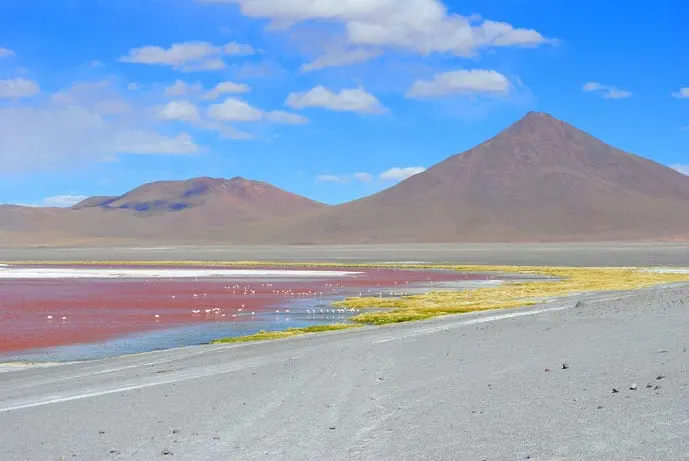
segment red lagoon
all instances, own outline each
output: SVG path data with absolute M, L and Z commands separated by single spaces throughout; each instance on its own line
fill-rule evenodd
M 440 282 L 486 280 L 492 276 L 428 270 L 337 268 L 338 271 L 352 271 L 360 274 L 323 277 L 316 275 L 300 279 L 230 278 L 197 279 L 163 278 L 87 279 L 83 278 L 43 279 L 0 279 L 0 354 L 55 346 L 102 342 L 129 334 L 210 322 L 250 322 L 258 315 L 269 312 L 289 314 L 286 308 L 294 299 L 321 299 L 335 296 L 368 295 L 394 291 L 402 294 L 407 286 Z M 84 266 L 70 266 L 71 270 L 88 269 Z M 162 271 L 184 268 L 158 267 Z M 315 271 L 328 269 L 302 268 Z

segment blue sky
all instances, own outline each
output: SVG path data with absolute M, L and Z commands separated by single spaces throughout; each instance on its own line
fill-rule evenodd
M 615 2 L 532 0 L 374 0 L 351 2 L 343 0 L 79 0 L 41 1 L 5 0 L 0 7 L 0 203 L 67 205 L 83 195 L 118 195 L 144 182 L 201 176 L 254 178 L 332 204 L 368 195 L 489 138 L 531 110 L 548 112 L 624 150 L 689 171 L 689 66 L 685 65 L 688 36 L 682 18 L 689 17 L 689 4 L 683 0 L 625 2 L 624 9 Z

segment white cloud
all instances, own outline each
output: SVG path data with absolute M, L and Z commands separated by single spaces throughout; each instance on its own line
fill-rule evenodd
M 70 87 L 69 91 L 73 93 L 84 93 L 96 91 L 100 91 L 111 86 L 110 82 L 106 80 L 98 80 L 94 81 L 88 81 L 76 82 Z
M 322 86 L 318 86 L 306 92 L 294 92 L 289 94 L 285 104 L 290 107 L 296 109 L 315 107 L 338 111 L 347 111 L 363 113 L 379 114 L 387 112 L 387 108 L 383 107 L 377 98 L 369 93 L 362 87 L 351 89 L 344 89 L 336 93 Z
M 199 112 L 196 106 L 188 100 L 174 100 L 169 102 L 160 108 L 157 113 L 157 118 L 165 120 L 171 120 L 191 122 L 195 122 L 200 119 Z
M 632 93 L 626 90 L 620 89 L 613 86 L 605 85 L 601 84 L 597 82 L 586 82 L 582 87 L 583 92 L 591 92 L 597 94 L 606 99 L 623 99 L 631 97 Z
M 416 98 L 435 97 L 453 94 L 506 94 L 510 91 L 511 85 L 508 79 L 504 75 L 492 70 L 485 70 L 476 69 L 472 70 L 458 70 L 440 73 L 435 75 L 432 80 L 418 80 L 413 83 L 410 89 L 407 93 L 407 97 Z
M 213 120 L 221 122 L 256 122 L 262 120 L 283 124 L 296 125 L 307 123 L 307 119 L 299 115 L 279 110 L 268 112 L 262 110 L 254 107 L 242 100 L 235 98 L 227 98 L 224 102 L 210 105 L 206 111 L 207 116 Z
M 225 63 L 222 59 L 218 58 L 212 58 L 205 60 L 184 65 L 181 69 L 184 72 L 193 72 L 204 71 L 221 70 L 227 67 Z
M 372 174 L 365 172 L 358 172 L 353 174 L 343 174 L 339 175 L 333 174 L 323 174 L 316 177 L 316 182 L 343 183 L 349 183 L 353 181 L 368 183 L 372 182 L 376 178 Z M 404 168 L 394 167 L 385 171 L 378 176 L 378 179 L 385 181 L 400 181 L 425 171 L 426 169 L 422 167 L 408 167 Z
M 166 88 L 164 94 L 166 97 L 170 97 L 185 96 L 203 91 L 203 87 L 200 82 L 188 83 L 178 79 L 175 83 L 171 85 Z
M 298 125 L 307 123 L 308 119 L 300 115 L 287 112 L 285 111 L 278 110 L 266 113 L 266 118 L 270 121 L 277 123 L 292 125 Z
M 237 83 L 229 81 L 219 83 L 211 90 L 206 93 L 203 98 L 209 100 L 217 99 L 220 95 L 225 94 L 231 94 L 246 93 L 251 91 L 251 88 L 247 85 L 243 83 Z
M 381 55 L 383 51 L 374 49 L 357 48 L 355 49 L 331 51 L 300 67 L 301 72 L 308 72 L 329 67 L 333 67 L 344 66 L 372 59 Z
M 340 183 L 347 182 L 347 180 L 345 177 L 336 175 L 328 174 L 317 175 L 316 180 L 318 182 Z
M 479 49 L 488 47 L 533 46 L 555 41 L 549 40 L 536 30 L 516 28 L 507 23 L 484 20 L 477 16 L 464 16 L 450 13 L 441 0 L 379 0 L 357 1 L 327 0 L 296 0 L 288 1 L 266 0 L 199 0 L 206 3 L 234 3 L 239 5 L 241 11 L 245 16 L 257 18 L 269 18 L 272 22 L 268 28 L 276 29 L 285 28 L 302 21 L 323 20 L 342 24 L 348 41 L 352 45 L 395 48 L 409 50 L 422 54 L 438 53 L 449 53 L 459 56 L 471 56 Z
M 10 57 L 15 56 L 15 54 L 13 50 L 5 48 L 0 47 L 0 59 L 2 58 L 6 58 Z
M 18 99 L 33 96 L 40 92 L 40 86 L 34 81 L 22 78 L 16 78 L 14 79 L 0 80 L 0 99 Z
M 672 168 L 679 172 L 688 176 L 689 176 L 689 164 L 675 164 L 670 166 Z
M 354 174 L 354 178 L 359 181 L 364 182 L 370 182 L 373 180 L 373 176 L 369 173 L 361 172 L 359 172 Z
M 400 181 L 421 173 L 427 170 L 423 167 L 418 166 L 416 167 L 395 167 L 391 168 L 380 174 L 380 179 L 385 180 L 389 180 Z
M 132 82 L 127 85 L 127 89 L 131 91 L 136 91 L 140 89 L 143 86 L 138 83 L 134 82 Z
M 93 68 L 96 68 L 103 67 L 106 65 L 102 62 L 97 60 L 93 60 L 89 62 L 89 66 Z
M 67 104 L 73 101 L 73 97 L 69 92 L 65 91 L 60 91 L 53 93 L 50 97 L 51 102 L 52 102 L 56 104 Z
M 128 54 L 120 58 L 119 62 L 153 65 L 163 65 L 186 71 L 218 70 L 227 67 L 221 57 L 225 55 L 245 55 L 254 53 L 253 48 L 249 45 L 240 44 L 232 41 L 220 47 L 204 41 L 188 41 L 174 44 L 167 48 L 151 45 L 130 49 Z
M 95 104 L 94 109 L 96 113 L 103 115 L 121 115 L 128 112 L 132 109 L 129 104 L 123 101 L 119 100 L 105 100 L 99 102 Z
M 227 98 L 224 102 L 217 104 L 210 105 L 206 112 L 209 117 L 215 120 L 227 122 L 244 122 L 257 121 L 263 119 L 263 112 L 243 101 L 236 98 Z
M 227 55 L 245 56 L 250 55 L 254 55 L 256 52 L 251 45 L 234 42 L 230 42 L 223 46 L 223 52 Z
M 78 195 L 57 195 L 43 199 L 42 206 L 51 207 L 70 207 L 88 198 L 88 196 Z
M 672 96 L 676 98 L 684 99 L 688 99 L 689 97 L 689 87 L 682 87 L 676 92 L 672 93 Z
M 87 164 L 125 153 L 136 154 L 175 154 L 192 153 L 199 150 L 189 134 L 184 133 L 168 136 L 156 132 L 154 120 L 150 118 L 150 113 L 124 99 L 117 89 L 102 82 L 87 82 L 76 84 L 32 105 L 14 105 L 0 109 L 0 171 L 45 170 L 70 167 L 75 164 Z
M 223 139 L 242 140 L 252 139 L 254 137 L 249 133 L 243 132 L 229 125 L 227 125 L 221 122 L 206 120 L 197 125 L 198 128 L 209 131 L 213 131 Z
M 132 154 L 175 154 L 180 155 L 197 153 L 199 148 L 194 142 L 191 136 L 187 133 L 183 132 L 173 137 L 164 136 L 154 131 L 128 131 L 119 133 L 115 138 L 114 148 L 117 153 Z

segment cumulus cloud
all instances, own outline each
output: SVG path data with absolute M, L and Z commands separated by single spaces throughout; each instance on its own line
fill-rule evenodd
M 681 87 L 677 92 L 673 92 L 672 95 L 673 97 L 683 99 L 689 99 L 689 87 Z
M 185 96 L 190 95 L 195 93 L 199 93 L 203 91 L 203 86 L 200 82 L 188 83 L 184 81 L 178 79 L 171 85 L 165 88 L 164 95 L 167 97 L 172 97 Z
M 70 207 L 88 198 L 88 196 L 80 195 L 57 195 L 43 199 L 42 206 L 51 207 Z
M 632 93 L 626 90 L 621 89 L 613 86 L 608 85 L 604 85 L 598 82 L 592 82 L 594 81 L 585 83 L 582 87 L 583 92 L 589 92 L 594 93 L 606 99 L 623 99 L 631 97 Z
M 506 94 L 510 91 L 511 85 L 510 81 L 502 74 L 492 70 L 485 70 L 475 69 L 473 70 L 458 70 L 440 73 L 434 75 L 432 80 L 418 80 L 413 83 L 410 89 L 407 93 L 407 97 L 414 98 L 423 98 L 436 97 L 454 94 Z
M 227 3 L 238 4 L 242 14 L 254 18 L 266 18 L 271 20 L 269 27 L 273 29 L 287 28 L 296 23 L 313 20 L 328 21 L 342 24 L 348 42 L 356 46 L 396 48 L 426 55 L 433 53 L 448 53 L 459 56 L 473 56 L 480 48 L 517 46 L 532 47 L 547 43 L 556 43 L 535 30 L 515 27 L 507 23 L 485 20 L 476 15 L 466 16 L 450 13 L 441 0 L 371 0 L 365 1 L 317 0 L 274 1 L 258 0 L 198 0 L 203 3 Z
M 234 42 L 230 42 L 223 46 L 223 51 L 225 55 L 245 56 L 257 54 L 251 45 Z
M 4 48 L 0 47 L 0 59 L 15 56 L 15 54 L 13 50 L 6 48 Z
M 218 70 L 227 67 L 221 57 L 231 55 L 238 56 L 254 54 L 253 48 L 249 45 L 232 42 L 219 46 L 203 41 L 187 41 L 174 44 L 167 48 L 151 45 L 130 49 L 128 54 L 119 58 L 119 62 L 153 65 L 161 65 L 184 71 Z
M 277 110 L 266 113 L 266 118 L 270 121 L 277 123 L 292 125 L 299 125 L 307 123 L 308 119 L 300 115 L 287 112 L 285 111 Z
M 0 99 L 18 99 L 25 98 L 36 95 L 40 92 L 40 88 L 38 84 L 31 80 L 23 78 L 0 80 Z
M 306 123 L 307 119 L 299 115 L 283 111 L 264 111 L 258 108 L 252 106 L 246 102 L 239 99 L 230 97 L 221 103 L 210 105 L 205 112 L 210 119 L 220 122 L 256 122 L 264 120 L 276 123 L 296 125 Z
M 689 176 L 689 164 L 675 164 L 670 166 L 672 168 L 679 172 L 688 176 Z
M 300 71 L 305 73 L 324 68 L 344 66 L 369 60 L 379 56 L 383 53 L 381 50 L 373 49 L 358 48 L 354 49 L 331 51 L 300 67 Z
M 173 100 L 160 107 L 157 113 L 157 118 L 165 120 L 171 120 L 191 122 L 195 122 L 200 119 L 199 112 L 196 106 L 188 100 Z
M 418 166 L 413 167 L 395 167 L 391 168 L 380 174 L 380 179 L 384 180 L 401 181 L 406 179 L 410 177 L 424 172 L 426 168 Z
M 339 92 L 335 92 L 322 86 L 318 86 L 306 92 L 293 92 L 289 94 L 285 104 L 293 109 L 316 108 L 322 108 L 337 111 L 347 111 L 374 114 L 381 114 L 387 112 L 387 110 L 376 97 L 369 93 L 362 87 L 351 89 L 343 89 Z
M 261 120 L 263 117 L 263 112 L 260 110 L 237 98 L 228 98 L 223 102 L 209 106 L 207 110 L 207 115 L 211 118 L 215 120 L 227 122 L 248 122 Z
M 209 91 L 204 95 L 203 99 L 210 100 L 217 99 L 220 95 L 225 94 L 233 94 L 246 93 L 251 91 L 251 88 L 247 84 L 241 83 L 237 83 L 229 81 L 225 81 L 217 84 L 213 89 Z

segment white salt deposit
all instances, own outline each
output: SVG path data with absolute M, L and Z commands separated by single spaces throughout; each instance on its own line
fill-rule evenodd
M 87 268 L 73 267 L 69 268 L 27 267 L 0 266 L 0 279 L 66 279 L 85 278 L 98 279 L 121 278 L 324 278 L 343 277 L 361 274 L 361 272 L 335 271 L 289 270 L 230 269 L 196 268 Z
M 689 274 L 689 268 L 681 268 L 661 267 L 658 267 L 654 268 L 647 268 L 642 270 L 646 272 L 665 273 L 688 274 Z
M 62 364 L 66 364 L 67 362 L 63 363 L 49 362 L 40 363 L 32 362 L 8 362 L 4 363 L 0 363 L 0 373 L 12 372 L 13 371 L 18 371 L 30 368 L 48 367 L 57 366 Z

